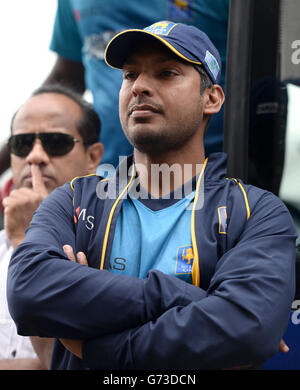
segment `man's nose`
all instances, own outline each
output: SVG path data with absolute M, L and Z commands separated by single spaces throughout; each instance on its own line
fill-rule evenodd
M 152 96 L 153 94 L 153 83 L 148 75 L 142 73 L 137 76 L 137 77 L 134 82 L 132 88 L 132 93 L 136 96 L 141 95 Z
M 45 165 L 49 164 L 49 157 L 48 155 L 44 149 L 40 140 L 36 139 L 32 149 L 26 158 L 26 162 L 30 164 Z

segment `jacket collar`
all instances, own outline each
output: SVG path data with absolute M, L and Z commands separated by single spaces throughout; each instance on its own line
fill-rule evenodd
M 127 186 L 131 179 L 133 185 L 133 182 L 137 177 L 137 175 L 134 163 L 134 158 L 132 154 L 122 161 L 118 167 L 114 176 L 110 180 L 112 188 L 116 191 L 117 197 Z M 205 183 L 219 182 L 225 178 L 226 174 L 227 154 L 220 152 L 209 154 L 207 160 L 207 164 L 205 169 L 204 176 Z

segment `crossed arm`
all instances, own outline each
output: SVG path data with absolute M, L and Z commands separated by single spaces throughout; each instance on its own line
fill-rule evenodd
M 70 262 L 62 247 L 70 238 L 72 209 L 62 208 L 66 195 L 59 190 L 54 196 L 50 195 L 35 217 L 26 239 L 17 250 L 10 266 L 9 286 L 8 295 L 12 313 L 21 333 L 52 337 L 84 340 L 82 350 L 84 362 L 92 368 L 219 368 L 260 363 L 276 352 L 287 323 L 290 305 L 293 298 L 294 289 L 293 278 L 295 238 L 289 217 L 281 207 L 274 203 L 271 217 L 253 218 L 236 247 L 224 255 L 219 261 L 208 292 L 156 271 L 151 271 L 148 278 L 143 280 L 92 269 L 81 264 Z M 184 355 L 184 359 L 179 361 L 178 355 Z M 273 199 L 264 199 L 269 204 Z M 267 206 L 263 202 L 261 211 Z M 75 242 L 69 242 L 75 248 Z
M 83 358 L 83 340 L 77 340 L 64 338 L 60 340 L 65 347 L 67 349 L 76 356 L 81 359 Z M 86 255 L 81 251 L 76 254 L 74 253 L 73 248 L 69 245 L 63 245 L 63 249 L 66 255 L 70 261 L 77 262 L 80 264 L 88 266 L 88 261 Z M 279 351 L 283 353 L 289 353 L 289 347 L 282 338 L 279 344 Z M 248 365 L 243 367 L 249 367 Z M 242 368 L 241 366 L 237 368 Z

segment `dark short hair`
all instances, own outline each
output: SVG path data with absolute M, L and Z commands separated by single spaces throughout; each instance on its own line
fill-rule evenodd
M 64 95 L 68 97 L 74 101 L 81 107 L 82 115 L 78 122 L 77 127 L 78 131 L 82 138 L 85 145 L 89 145 L 98 142 L 99 140 L 101 125 L 100 119 L 97 114 L 94 110 L 92 104 L 86 101 L 82 96 L 71 89 L 63 85 L 59 84 L 51 84 L 47 85 L 44 85 L 40 87 L 33 92 L 30 97 L 33 97 L 41 94 L 48 93 L 55 93 Z M 19 108 L 13 116 L 11 120 L 11 132 L 13 127 L 13 121 L 19 110 Z
M 199 65 L 195 64 L 193 65 L 197 72 L 200 73 L 201 78 L 200 93 L 202 95 L 205 89 L 210 88 L 212 88 L 213 84 L 213 83 L 207 72 Z

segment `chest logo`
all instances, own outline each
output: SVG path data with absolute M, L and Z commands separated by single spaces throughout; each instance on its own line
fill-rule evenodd
M 80 206 L 76 209 L 74 217 L 74 223 L 77 224 L 79 220 L 82 220 L 85 224 L 85 225 L 88 230 L 92 230 L 94 227 L 94 216 L 90 215 L 87 215 L 86 211 L 88 210 L 86 209 L 84 209 L 80 210 Z
M 192 245 L 187 246 L 179 247 L 177 253 L 176 265 L 175 270 L 175 274 L 191 274 L 192 272 L 193 263 L 194 259 L 194 255 Z
M 168 19 L 186 20 L 191 19 L 192 15 L 192 0 L 169 0 L 168 13 Z
M 218 208 L 219 228 L 219 234 L 227 234 L 227 207 L 225 206 Z

